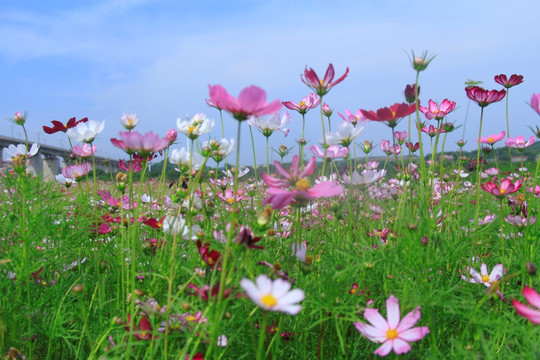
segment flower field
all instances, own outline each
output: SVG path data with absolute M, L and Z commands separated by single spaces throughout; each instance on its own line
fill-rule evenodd
M 250 85 L 234 97 L 221 85 L 209 85 L 208 106 L 218 120 L 203 112 L 179 121 L 163 137 L 153 132 L 139 134 L 137 115 L 124 115 L 121 121 L 125 129 L 109 141 L 126 154 L 119 164 L 121 171 L 102 181 L 95 170 L 96 137 L 104 136 L 105 122 L 74 118 L 42 125 L 45 134 L 66 133 L 73 156 L 53 182 L 27 171 L 40 146 L 28 142 L 8 147 L 9 165 L 1 172 L 0 269 L 0 356 L 7 359 L 370 359 L 388 356 L 410 359 L 540 359 L 540 284 L 536 267 L 540 262 L 538 212 L 540 200 L 538 126 L 532 126 L 533 134 L 516 134 L 508 115 L 510 89 L 524 82 L 523 75 L 494 76 L 498 89 L 489 90 L 470 83 L 464 89 L 472 109 L 480 110 L 478 120 L 471 115 L 468 126 L 474 134 L 459 141 L 456 149 L 448 150 L 447 135 L 463 124 L 447 122 L 447 115 L 462 105 L 448 99 L 439 102 L 420 92 L 422 79 L 435 57 L 425 53 L 410 57 L 415 83 L 406 86 L 403 101 L 378 109 L 334 110 L 324 101 L 347 77 L 349 69 L 337 75 L 331 63 L 323 76 L 307 66 L 301 77 L 307 95 L 299 101 L 268 100 L 264 89 Z M 263 138 L 267 156 L 258 172 L 254 150 L 253 167 L 240 166 L 240 155 L 253 149 L 240 149 L 240 138 L 249 135 L 254 148 Z M 298 138 L 296 148 L 279 147 L 281 161 L 269 162 L 270 143 L 278 132 Z M 506 127 L 491 134 L 483 129 L 486 113 L 503 112 L 506 100 Z M 365 123 L 377 122 L 389 135 L 381 144 L 358 140 L 359 135 L 368 136 Z M 307 112 L 320 112 L 320 141 L 305 140 Z M 531 119 L 537 123 L 540 112 L 540 94 L 530 97 Z M 25 131 L 26 114 L 17 112 L 11 121 Z M 303 121 L 302 134 L 290 134 L 287 123 Z M 385 154 L 384 161 L 375 161 L 370 154 L 377 145 Z M 148 166 L 162 161 L 161 173 L 152 177 Z M 222 127 L 223 139 L 210 139 L 210 130 Z M 226 140 L 224 129 L 235 126 L 237 137 Z M 462 150 L 466 142 L 477 142 L 477 150 L 471 153 Z

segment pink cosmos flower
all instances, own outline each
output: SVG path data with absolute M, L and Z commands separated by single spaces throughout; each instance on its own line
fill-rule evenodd
M 396 103 L 391 106 L 378 109 L 376 112 L 372 110 L 368 111 L 364 110 L 360 110 L 367 120 L 383 122 L 387 122 L 387 125 L 392 128 L 396 126 L 399 120 L 404 117 L 413 113 L 416 109 L 414 104 L 410 105 L 406 103 Z
M 387 156 L 389 156 L 393 154 L 399 155 L 401 152 L 401 147 L 397 144 L 393 145 L 395 146 L 390 145 L 390 141 L 388 140 L 383 140 L 382 142 L 381 140 L 380 146 L 381 150 L 386 153 Z
M 315 158 L 314 156 L 302 171 L 299 169 L 299 158 L 296 154 L 293 158 L 292 165 L 289 171 L 285 170 L 278 161 L 274 162 L 276 170 L 284 179 L 280 179 L 267 174 L 263 174 L 263 180 L 268 187 L 267 192 L 270 196 L 264 200 L 264 205 L 269 204 L 275 209 L 281 209 L 292 203 L 301 206 L 311 200 L 323 197 L 331 197 L 343 194 L 343 187 L 336 182 L 332 181 L 328 181 L 322 182 L 310 188 L 310 183 L 306 176 L 311 175 L 315 169 Z
M 127 154 L 136 152 L 143 157 L 148 157 L 155 153 L 162 151 L 169 146 L 170 138 L 166 138 L 160 139 L 158 135 L 152 132 L 142 135 L 136 131 L 131 131 L 127 132 L 121 132 L 119 133 L 121 140 L 115 139 L 111 139 L 111 143 L 129 153 Z
M 519 301 L 512 298 L 511 302 L 513 306 L 516 310 L 519 315 L 527 319 L 534 324 L 540 324 L 540 310 L 530 308 Z M 524 286 L 522 293 L 528 303 L 536 308 L 540 308 L 540 294 L 535 290 L 529 287 Z
M 337 114 L 345 121 L 351 123 L 355 126 L 358 122 L 362 121 L 362 122 L 366 120 L 365 116 L 362 114 L 361 110 L 359 110 L 354 114 L 352 114 L 349 110 L 345 110 L 345 116 L 340 113 Z
M 92 170 L 92 166 L 88 163 L 83 163 L 85 164 L 79 164 L 73 165 L 66 167 L 63 168 L 61 172 L 62 174 L 65 178 L 74 179 L 78 181 L 90 171 Z
M 486 90 L 478 86 L 472 87 L 466 87 L 465 90 L 468 97 L 475 102 L 481 107 L 485 107 L 492 103 L 497 102 L 503 99 L 506 94 L 506 90 L 503 89 L 499 91 L 497 90 Z
M 414 153 L 415 152 L 418 150 L 419 150 L 419 142 L 417 142 L 414 144 L 411 142 L 406 142 L 405 144 L 408 149 L 412 152 Z
M 432 119 L 441 120 L 447 115 L 455 109 L 456 103 L 447 99 L 443 99 L 439 107 L 435 101 L 431 100 L 428 101 L 428 108 L 419 105 L 419 111 L 423 112 L 427 119 L 432 120 Z
M 72 151 L 74 155 L 82 158 L 86 158 L 91 156 L 96 153 L 96 147 L 95 145 L 91 145 L 87 143 L 83 143 L 82 146 L 77 146 L 73 147 Z
M 490 181 L 484 184 L 481 184 L 482 189 L 487 192 L 497 197 L 498 198 L 502 198 L 509 194 L 516 192 L 521 188 L 522 182 L 521 180 L 517 180 L 514 184 L 510 179 L 505 179 L 501 182 L 500 186 Z
M 271 103 L 267 103 L 266 96 L 266 92 L 262 89 L 253 85 L 245 88 L 241 91 L 237 99 L 231 95 L 220 85 L 209 85 L 210 100 L 217 107 L 231 113 L 236 120 L 241 121 L 247 120 L 248 116 L 259 116 L 271 114 L 280 110 L 282 106 L 279 100 L 275 100 Z
M 462 279 L 470 282 L 471 283 L 483 283 L 487 288 L 491 287 L 493 283 L 501 279 L 502 278 L 504 269 L 502 264 L 495 265 L 490 274 L 488 270 L 486 263 L 482 263 L 479 274 L 473 267 L 469 269 L 470 276 L 467 277 L 461 274 Z
M 534 144 L 535 142 L 534 136 L 531 135 L 528 141 L 525 141 L 525 138 L 522 136 L 516 136 L 515 139 L 509 137 L 505 143 L 507 147 L 511 148 L 515 148 L 519 150 L 519 151 L 523 151 L 526 148 Z
M 292 101 L 285 101 L 281 103 L 290 110 L 294 110 L 303 115 L 307 113 L 311 109 L 317 107 L 320 103 L 321 98 L 314 93 L 310 93 L 309 95 L 305 97 L 297 104 Z
M 330 106 L 325 103 L 323 105 L 323 113 L 326 117 L 330 117 L 332 115 L 333 111 L 330 107 Z
M 402 319 L 400 319 L 400 313 L 399 300 L 392 295 L 386 300 L 387 314 L 387 320 L 381 316 L 378 309 L 366 308 L 364 314 L 365 319 L 370 323 L 370 325 L 359 322 L 354 323 L 357 330 L 371 341 L 383 344 L 374 353 L 380 356 L 387 356 L 392 350 L 397 354 L 407 353 L 411 348 L 408 342 L 414 342 L 419 340 L 426 336 L 429 332 L 429 327 L 413 327 L 418 321 L 421 315 L 419 306 L 410 312 Z
M 536 222 L 536 218 L 531 216 L 527 217 L 525 216 L 523 217 L 519 215 L 508 215 L 508 216 L 504 218 L 506 222 L 512 225 L 520 227 L 524 227 L 528 225 L 532 225 Z
M 522 84 L 524 76 L 520 75 L 514 74 L 510 76 L 509 80 L 505 74 L 499 74 L 501 75 L 496 75 L 494 78 L 495 82 L 499 84 L 504 86 L 506 88 L 510 88 L 516 85 Z
M 395 139 L 397 140 L 400 145 L 402 145 L 406 139 L 407 139 L 408 135 L 407 131 L 396 131 L 394 134 Z
M 121 206 L 126 210 L 128 210 L 136 207 L 138 203 L 134 202 L 132 206 L 130 206 L 130 201 L 129 196 L 125 195 L 121 198 L 113 198 L 109 191 L 104 192 L 103 190 L 98 190 L 97 194 L 98 193 L 106 203 L 112 206 L 117 208 Z
M 321 97 L 328 93 L 332 87 L 343 81 L 349 72 L 349 68 L 347 66 L 346 72 L 339 78 L 335 81 L 333 81 L 335 74 L 334 67 L 330 63 L 324 77 L 321 81 L 315 71 L 311 68 L 305 68 L 304 75 L 301 75 L 301 79 L 305 84 L 316 92 Z
M 480 139 L 480 143 L 484 144 L 493 145 L 497 142 L 505 138 L 506 132 L 502 130 L 500 134 L 490 134 L 487 138 L 481 137 Z
M 349 153 L 349 152 L 348 148 L 344 147 L 340 147 L 339 145 L 332 145 L 327 148 L 326 153 L 326 158 L 329 159 L 333 159 L 346 157 Z M 319 158 L 324 159 L 325 156 L 323 148 L 322 150 L 318 145 L 312 145 L 309 149 L 313 154 Z
M 436 136 L 439 133 L 445 133 L 445 131 L 444 129 L 440 129 L 431 125 L 430 124 L 428 128 L 427 126 L 422 127 L 421 131 L 425 133 L 430 137 L 432 138 Z
M 530 105 L 533 109 L 538 114 L 540 115 L 540 93 L 538 94 L 534 94 L 533 92 L 533 94 L 530 101 Z

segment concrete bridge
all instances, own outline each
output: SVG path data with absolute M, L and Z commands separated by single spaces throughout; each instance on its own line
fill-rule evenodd
M 58 147 L 38 143 L 40 146 L 38 153 L 30 158 L 31 166 L 30 170 L 36 174 L 42 174 L 43 178 L 49 180 L 54 180 L 56 175 L 58 175 L 61 171 L 62 166 L 66 166 L 70 158 L 71 151 Z M 119 171 L 118 162 L 117 160 L 98 156 L 95 156 L 95 162 L 96 168 L 108 173 L 110 171 Z M 25 140 L 0 135 L 0 160 L 3 159 L 3 155 L 2 150 L 11 144 L 16 145 L 25 143 Z M 29 142 L 30 147 L 33 142 Z

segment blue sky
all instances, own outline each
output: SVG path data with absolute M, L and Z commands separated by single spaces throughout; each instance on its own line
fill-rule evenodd
M 538 46 L 540 2 L 534 1 L 342 1 L 182 1 L 170 0 L 56 1 L 0 1 L 0 118 L 7 119 L 17 111 L 28 111 L 28 127 L 30 140 L 67 147 L 65 134 L 46 135 L 41 128 L 52 120 L 66 121 L 73 116 L 106 121 L 105 131 L 97 138 L 98 153 L 103 156 L 124 157 L 122 152 L 111 145 L 109 140 L 121 131 L 120 119 L 123 113 L 136 113 L 141 120 L 136 130 L 143 133 L 151 130 L 163 136 L 168 129 L 176 127 L 176 118 L 203 112 L 217 121 L 212 137 L 221 138 L 218 112 L 206 106 L 209 84 L 221 84 L 235 97 L 242 88 L 253 84 L 266 89 L 269 99 L 298 101 L 310 91 L 299 79 L 306 66 L 314 68 L 322 77 L 329 63 L 333 63 L 338 77 L 349 67 L 349 76 L 326 96 L 325 100 L 335 111 L 333 130 L 341 121 L 336 112 L 376 109 L 403 101 L 402 92 L 406 84 L 413 83 L 415 74 L 406 55 L 413 49 L 418 54 L 425 50 L 437 56 L 420 78 L 421 101 L 450 99 L 457 102 L 458 109 L 447 118 L 458 125 L 463 124 L 468 101 L 464 91 L 464 82 L 469 78 L 481 81 L 486 89 L 499 89 L 492 76 L 503 73 L 525 75 L 524 83 L 510 90 L 511 135 L 531 135 L 528 125 L 538 125 L 539 117 L 525 104 L 533 93 L 540 93 L 540 74 Z M 502 102 L 486 107 L 483 136 L 506 129 L 505 106 Z M 292 112 L 291 134 L 286 139 L 279 131 L 270 138 L 271 147 L 277 148 L 282 144 L 293 146 L 301 131 L 301 116 Z M 465 135 L 469 149 L 473 149 L 478 131 L 479 108 L 473 104 L 470 108 Z M 390 130 L 381 123 L 368 123 L 360 140 L 372 140 L 376 143 L 389 138 Z M 318 110 L 307 113 L 308 131 L 306 137 L 314 145 L 322 135 Z M 251 152 L 247 124 L 243 124 L 242 162 L 251 163 Z M 264 137 L 255 131 L 258 163 L 264 163 Z M 2 135 L 22 136 L 22 132 L 5 119 Z M 235 137 L 237 122 L 226 114 L 226 137 Z M 461 127 L 448 138 L 451 144 L 464 135 Z M 186 138 L 180 135 L 178 147 L 187 145 Z M 405 120 L 396 129 L 407 129 Z

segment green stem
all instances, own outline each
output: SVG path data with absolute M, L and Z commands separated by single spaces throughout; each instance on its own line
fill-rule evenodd
M 251 138 L 253 155 L 255 183 L 258 184 L 258 178 L 257 169 L 258 171 L 256 160 L 255 145 L 253 135 L 252 128 L 253 127 L 249 126 L 250 134 Z M 237 161 L 236 165 L 237 169 L 237 173 L 239 170 L 239 161 L 238 159 L 239 153 L 237 153 Z M 239 133 L 240 131 L 238 131 L 238 149 L 239 147 L 239 140 L 240 142 Z M 235 180 L 235 184 L 236 186 L 236 182 Z M 236 195 L 235 193 L 235 197 L 236 199 Z
M 325 176 L 325 170 L 327 154 L 327 146 L 325 128 L 324 122 L 323 105 L 323 96 L 320 96 L 320 110 L 321 122 L 323 134 L 323 139 L 324 155 L 321 176 Z

